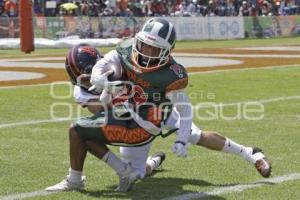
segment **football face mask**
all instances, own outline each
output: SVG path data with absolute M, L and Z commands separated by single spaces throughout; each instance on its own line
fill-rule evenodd
M 137 61 L 139 65 L 146 68 L 150 68 L 155 67 L 161 64 L 162 64 L 166 63 L 164 61 L 168 59 L 163 55 L 166 54 L 166 50 L 162 48 L 149 45 L 137 39 L 136 42 L 136 48 L 138 56 L 137 57 Z M 160 58 L 166 58 L 164 59 L 160 60 L 162 59 Z
M 174 26 L 169 22 L 162 18 L 152 18 L 146 22 L 141 30 L 135 35 L 133 43 L 132 54 L 132 59 L 135 66 L 135 70 L 139 72 L 150 71 L 157 69 L 163 66 L 168 62 L 169 58 L 171 52 L 174 47 L 176 38 L 176 34 Z

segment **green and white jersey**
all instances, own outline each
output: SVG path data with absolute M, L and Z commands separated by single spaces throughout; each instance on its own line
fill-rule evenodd
M 160 68 L 153 71 L 150 67 L 149 70 L 143 71 L 135 66 L 134 62 L 132 60 L 132 45 L 133 39 L 128 39 L 119 44 L 117 48 L 117 52 L 120 58 L 120 64 L 124 67 L 128 80 L 135 84 L 137 88 L 138 86 L 137 92 L 143 91 L 145 95 L 144 98 L 148 102 L 159 103 L 167 101 L 166 97 L 166 93 L 175 90 L 183 89 L 187 86 L 188 82 L 188 78 L 187 73 L 184 67 L 175 62 L 175 61 L 171 56 L 168 63 L 164 66 Z
M 132 82 L 128 101 L 133 105 L 136 112 L 141 118 L 150 122 L 159 127 L 161 126 L 161 122 L 166 119 L 165 116 L 168 117 L 172 110 L 174 104 L 181 117 L 180 122 L 180 127 L 178 133 L 178 140 L 186 142 L 190 133 L 192 121 L 192 109 L 187 97 L 183 90 L 188 85 L 188 76 L 184 67 L 176 62 L 171 56 L 169 62 L 165 65 L 155 70 L 149 70 L 137 72 L 136 66 L 132 60 L 132 47 L 133 39 L 126 39 L 118 45 L 117 49 L 109 52 L 93 67 L 92 78 L 95 76 L 100 75 L 100 68 L 111 62 L 119 63 L 123 68 L 127 76 L 128 81 Z M 171 98 L 166 94 L 174 94 Z

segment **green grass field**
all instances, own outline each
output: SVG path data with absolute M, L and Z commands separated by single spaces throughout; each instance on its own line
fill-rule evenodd
M 188 90 L 189 94 L 195 94 L 191 100 L 194 105 L 201 102 L 234 103 L 252 101 L 269 100 L 262 104 L 264 108 L 264 117 L 260 120 L 248 120 L 243 118 L 236 120 L 226 120 L 219 116 L 216 120 L 200 120 L 195 118 L 194 122 L 204 130 L 215 130 L 243 144 L 261 147 L 269 157 L 273 165 L 273 177 L 281 176 L 300 172 L 300 151 L 299 147 L 300 137 L 300 65 L 293 67 L 242 70 L 197 74 L 191 75 Z M 73 118 L 77 116 L 78 108 L 71 97 L 66 99 L 56 99 L 50 96 L 50 86 L 36 86 L 19 87 L 7 89 L 0 88 L 0 198 L 12 194 L 38 191 L 56 183 L 65 177 L 69 166 L 68 153 L 68 137 L 67 132 L 70 121 L 46 123 L 1 127 L 1 125 L 22 122 L 45 120 L 50 119 L 50 108 L 55 103 L 69 103 L 73 104 L 71 114 Z M 249 184 L 263 179 L 256 171 L 254 167 L 239 157 L 189 145 L 189 156 L 184 159 L 178 158 L 172 154 L 171 149 L 175 137 L 171 136 L 165 139 L 157 138 L 150 152 L 163 151 L 168 155 L 162 170 L 154 175 L 136 183 L 132 191 L 125 194 L 116 193 L 112 190 L 117 186 L 118 178 L 114 172 L 101 161 L 88 154 L 84 170 L 87 177 L 85 192 L 70 192 L 58 193 L 45 196 L 37 196 L 29 199 L 160 199 L 198 192 L 207 192 L 240 184 Z M 300 178 L 276 184 L 268 183 L 263 184 L 258 187 L 237 191 L 228 192 L 202 198 L 219 200 L 228 199 L 276 199 L 280 200 L 287 199 L 295 200 L 300 199 Z M 246 42 L 238 41 L 231 42 L 226 41 L 212 42 L 218 46 L 253 46 L 259 42 L 250 40 Z M 300 40 L 287 38 L 265 43 L 274 45 L 278 44 L 299 44 Z M 224 116 L 231 117 L 236 115 L 238 111 L 235 105 L 222 108 Z M 70 111 L 68 107 L 62 106 L 55 109 L 55 116 L 62 117 L 68 116 Z M 14 50 L 1 50 L 0 57 L 8 57 L 22 55 Z M 55 89 L 56 94 L 67 95 L 69 86 L 59 84 Z M 32 56 L 47 54 L 46 50 L 37 50 Z M 51 50 L 50 53 L 63 55 L 66 50 Z M 213 109 L 200 110 L 201 117 Z M 178 48 L 187 48 L 186 43 L 179 43 Z M 118 148 L 113 147 L 113 152 L 118 152 Z M 288 100 L 283 97 L 297 97 Z M 260 45 L 271 40 L 263 40 Z M 201 44 L 209 44 L 208 40 Z M 281 100 L 273 101 L 282 96 Z M 89 115 L 84 111 L 82 115 Z

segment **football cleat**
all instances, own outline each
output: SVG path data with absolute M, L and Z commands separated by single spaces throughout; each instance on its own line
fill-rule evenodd
M 148 157 L 150 158 L 147 158 L 155 162 L 155 168 L 152 170 L 156 170 L 160 168 L 166 157 L 166 154 L 163 152 L 158 152 L 156 153 L 152 156 Z
M 79 190 L 84 190 L 85 186 L 85 176 L 82 176 L 82 180 L 81 181 L 77 183 L 73 182 L 70 182 L 69 178 L 69 174 L 66 179 L 62 180 L 61 182 L 57 184 L 46 188 L 45 190 L 51 192 L 58 191 L 62 191 Z
M 260 174 L 265 178 L 271 177 L 270 176 L 272 171 L 272 167 L 270 162 L 266 156 L 265 157 L 263 150 L 259 148 L 255 147 L 253 149 L 252 156 L 251 156 L 254 162 L 255 167 Z
M 132 167 L 130 163 L 128 164 L 127 164 L 126 168 L 123 173 L 118 174 L 119 176 L 119 186 L 114 190 L 117 192 L 126 192 L 132 189 L 132 187 L 136 180 L 138 180 L 140 177 L 140 171 L 139 173 L 138 169 Z

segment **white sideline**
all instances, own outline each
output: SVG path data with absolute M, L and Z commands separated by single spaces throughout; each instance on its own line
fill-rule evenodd
M 233 72 L 231 71 L 244 71 L 255 70 L 272 69 L 279 69 L 284 68 L 299 67 L 300 65 L 298 64 L 293 64 L 289 65 L 282 65 L 274 66 L 258 67 L 254 67 L 246 68 L 248 67 L 242 68 L 226 69 L 216 70 L 204 71 L 194 72 L 190 72 L 189 75 L 209 74 L 214 73 Z M 213 69 L 212 67 L 211 69 Z M 0 88 L 1 90 L 1 86 Z
M 211 191 L 207 192 L 203 192 L 187 193 L 182 195 L 170 197 L 162 199 L 163 200 L 182 200 L 199 199 L 204 198 L 210 196 L 215 196 L 222 195 L 234 192 L 241 192 L 248 189 L 259 187 L 270 184 L 278 184 L 283 182 L 296 180 L 300 179 L 300 173 L 296 173 L 292 174 L 289 174 L 281 176 L 273 177 L 274 178 L 264 179 L 248 184 L 241 184 L 233 186 L 229 186 L 221 187 L 216 188 Z
M 269 103 L 280 101 L 292 100 L 299 99 L 300 99 L 300 96 L 288 96 L 284 97 L 277 97 L 268 99 L 254 100 L 250 100 L 238 102 L 230 103 L 217 103 L 218 107 L 234 106 L 235 105 L 247 103 L 260 103 L 264 104 Z M 204 107 L 206 106 L 202 106 L 200 107 Z
M 44 123 L 49 123 L 62 122 L 75 120 L 77 118 L 63 118 L 61 119 L 55 119 L 39 120 L 35 120 L 27 121 L 12 123 L 4 124 L 0 124 L 0 129 L 3 128 L 7 128 L 21 126 L 28 125 L 32 125 Z
M 270 55 L 266 54 L 230 54 L 214 54 L 196 53 L 173 53 L 174 56 L 178 56 L 191 57 L 223 57 L 223 58 L 227 57 L 231 58 L 235 57 L 242 58 L 246 57 L 249 58 L 300 58 L 300 55 L 293 55 L 271 54 Z
M 163 200 L 187 200 L 197 198 L 197 199 L 209 196 L 223 195 L 224 194 L 235 192 L 241 192 L 244 190 L 259 187 L 270 184 L 276 184 L 288 181 L 291 181 L 300 179 L 300 173 L 292 173 L 294 174 L 289 174 L 281 176 L 273 177 L 274 178 L 265 179 L 247 184 L 240 184 L 233 186 L 228 186 L 215 188 L 215 189 L 209 192 L 208 192 L 187 193 L 182 195 L 170 197 L 162 199 Z M 23 199 L 31 197 L 40 196 L 45 196 L 50 195 L 58 192 L 47 192 L 44 190 L 39 190 L 37 191 L 24 193 L 14 194 L 6 196 L 0 196 L 0 200 L 8 200 Z
M 3 128 L 8 128 L 27 125 L 32 125 L 44 123 L 51 123 L 69 121 L 76 120 L 76 118 L 63 118 L 61 119 L 55 119 L 37 120 L 25 121 L 13 123 L 4 124 L 0 124 L 0 129 Z M 255 102 L 264 104 L 265 103 L 271 103 L 273 102 L 291 100 L 300 99 L 300 96 L 287 96 L 285 97 L 277 97 L 268 99 L 254 100 L 243 101 L 239 102 L 227 103 L 218 103 L 213 105 L 213 106 L 217 105 L 219 107 L 223 107 L 236 105 L 251 102 Z M 201 105 L 201 108 L 210 107 L 211 107 L 211 105 L 205 106 L 206 105 Z
M 0 87 L 0 90 L 5 89 L 16 89 L 20 88 L 35 87 L 45 86 L 49 86 L 54 83 L 46 83 L 44 84 L 36 84 L 24 85 L 10 86 L 4 86 Z
M 14 195 L 3 196 L 1 197 L 0 195 L 0 200 L 16 200 L 28 198 L 38 196 L 45 196 L 56 193 L 58 192 L 48 192 L 44 190 L 39 190 L 37 191 L 25 193 L 13 194 Z

